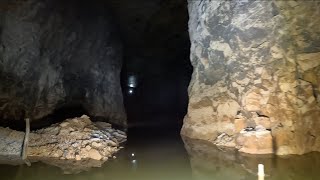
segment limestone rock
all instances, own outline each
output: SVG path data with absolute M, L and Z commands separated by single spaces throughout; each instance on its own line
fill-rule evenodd
M 266 117 L 255 117 L 254 120 L 256 124 L 256 125 L 260 125 L 267 129 L 271 129 L 271 125 L 270 118 Z
M 120 150 L 119 144 L 110 139 L 117 139 L 116 135 L 112 135 L 115 133 L 110 133 L 106 135 L 107 132 L 116 132 L 121 134 L 126 137 L 124 132 L 114 129 L 110 126 L 106 127 L 102 130 L 95 126 L 96 123 L 92 123 L 88 116 L 82 116 L 77 118 L 68 119 L 59 124 L 54 124 L 51 126 L 46 128 L 31 132 L 30 137 L 28 151 L 28 157 L 34 161 L 42 161 L 51 164 L 49 159 L 58 159 L 66 161 L 69 160 L 81 161 L 90 160 L 101 161 L 103 162 Z M 56 162 L 62 168 L 66 168 L 64 164 Z M 57 128 L 60 133 L 52 133 L 53 129 L 55 132 Z M 122 142 L 126 141 L 126 139 L 122 137 Z
M 247 127 L 246 119 L 242 118 L 236 118 L 234 124 L 235 122 L 235 132 L 238 133 L 242 130 Z
M 320 151 L 320 104 L 319 100 L 320 94 L 320 50 L 319 46 L 320 40 L 320 29 L 318 25 L 320 21 L 320 3 L 313 1 L 295 1 L 296 5 L 292 6 L 286 1 L 188 1 L 190 18 L 189 25 L 190 39 L 192 43 L 191 48 L 191 60 L 194 70 L 189 89 L 189 101 L 188 112 L 185 117 L 181 134 L 197 139 L 204 139 L 220 146 L 218 136 L 224 133 L 235 139 L 238 135 L 246 139 L 245 147 L 252 153 L 271 152 L 270 147 L 271 138 L 274 142 L 274 154 L 301 154 L 313 151 Z M 254 127 L 259 125 L 272 131 L 263 135 L 259 136 L 254 132 L 248 134 L 249 136 L 239 133 L 243 127 Z M 262 138 L 265 143 L 258 147 L 255 147 L 246 140 L 258 141 Z M 246 121 L 237 117 L 238 112 L 242 113 Z
M 9 129 L 10 128 L 4 128 L 0 127 L 0 163 L 18 164 L 22 163 L 21 159 L 21 155 L 24 137 L 25 133 Z
M 89 158 L 96 160 L 101 160 L 102 158 L 101 154 L 96 150 L 95 149 L 91 149 L 88 154 Z
M 273 148 L 274 148 L 271 133 L 270 131 L 263 129 L 265 130 L 253 131 L 244 131 L 246 130 L 241 131 L 236 140 L 237 147 L 241 153 L 242 152 L 252 154 L 270 154 L 274 153 Z

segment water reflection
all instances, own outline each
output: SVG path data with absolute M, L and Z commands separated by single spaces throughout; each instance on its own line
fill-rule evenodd
M 74 180 L 103 180 L 107 179 L 118 180 L 252 180 L 258 180 L 256 175 L 258 164 L 261 163 L 265 165 L 266 180 L 312 180 L 319 179 L 320 175 L 320 153 L 312 153 L 301 156 L 276 157 L 270 156 L 250 156 L 239 153 L 231 149 L 219 149 L 215 146 L 205 141 L 194 140 L 183 137 L 183 142 L 178 134 L 172 133 L 166 129 L 157 130 L 153 129 L 148 131 L 139 129 L 136 134 L 129 131 L 129 138 L 124 150 L 121 150 L 116 159 L 113 159 L 104 164 L 99 168 L 86 168 L 92 167 L 94 162 L 84 161 L 80 162 L 47 160 L 42 163 L 33 163 L 31 167 L 23 165 L 18 166 L 0 165 L 1 180 L 55 180 L 59 179 Z M 64 174 L 63 172 L 72 172 L 78 174 Z M 100 166 L 99 162 L 94 166 Z M 64 165 L 63 171 L 60 168 Z
M 189 155 L 192 171 L 193 180 L 210 180 L 214 179 L 218 180 L 229 179 L 239 180 L 250 179 L 257 179 L 258 164 L 263 163 L 265 166 L 266 179 L 279 180 L 311 180 L 320 179 L 320 153 L 311 153 L 301 156 L 296 155 L 294 156 L 278 157 L 270 155 L 266 156 L 256 155 L 258 156 L 242 154 L 232 149 L 219 149 L 212 144 L 205 141 L 188 139 L 190 138 L 183 137 L 186 149 Z
M 47 161 L 48 164 L 40 163 L 33 163 L 31 167 L 23 166 L 14 166 L 0 165 L 1 180 L 7 180 L 11 179 L 20 180 L 55 180 L 59 179 L 76 180 L 88 179 L 93 180 L 103 180 L 107 179 L 118 180 L 182 180 L 192 180 L 191 173 L 191 169 L 187 154 L 182 141 L 178 133 L 171 133 L 163 129 L 157 132 L 155 129 L 149 130 L 144 129 L 137 132 L 139 133 L 129 133 L 129 138 L 127 144 L 124 145 L 125 149 L 120 150 L 116 159 L 113 159 L 104 164 L 100 168 L 80 169 L 72 164 L 72 162 L 69 163 L 69 170 L 66 165 L 62 172 L 57 166 L 56 161 Z M 82 172 L 77 174 L 64 174 L 63 172 L 75 170 L 77 168 L 76 170 L 82 170 Z M 86 165 L 86 161 L 81 164 L 84 168 Z M 131 156 L 133 152 L 135 156 Z

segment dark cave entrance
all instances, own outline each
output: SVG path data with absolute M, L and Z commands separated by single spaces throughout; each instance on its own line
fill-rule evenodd
M 121 77 L 121 82 L 129 128 L 156 127 L 174 128 L 176 132 L 180 128 L 187 110 L 188 102 L 188 93 L 187 91 L 193 69 L 191 65 L 189 56 L 190 52 L 190 43 L 188 29 L 188 16 L 187 1 L 183 0 L 153 0 L 155 1 L 145 0 L 134 1 L 128 0 L 118 0 L 116 2 L 111 0 L 113 14 L 121 32 L 122 40 L 124 44 L 124 59 Z

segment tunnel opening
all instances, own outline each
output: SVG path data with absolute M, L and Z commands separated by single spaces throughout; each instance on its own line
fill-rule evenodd
M 188 93 L 187 91 L 193 69 L 189 59 L 190 49 L 190 43 L 188 29 L 188 17 L 187 1 L 183 0 L 172 1 L 170 0 L 157 0 L 153 1 L 143 0 L 136 1 L 124 0 L 110 2 L 114 16 L 119 27 L 124 45 L 124 50 L 123 65 L 121 75 L 121 82 L 128 123 L 129 128 L 149 128 L 153 127 L 162 128 L 170 128 L 178 132 L 181 127 L 183 119 L 187 111 L 188 99 Z M 127 16 L 122 16 L 125 12 Z

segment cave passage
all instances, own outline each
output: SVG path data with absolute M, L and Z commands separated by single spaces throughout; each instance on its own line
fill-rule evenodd
M 183 118 L 187 111 L 188 99 L 188 95 L 187 91 L 192 72 L 192 68 L 189 57 L 190 51 L 190 43 L 188 31 L 188 18 L 187 1 L 183 0 L 172 1 L 170 0 L 155 1 L 143 0 L 137 1 L 122 0 L 118 1 L 111 1 L 113 14 L 121 32 L 122 40 L 124 44 L 124 59 L 121 77 L 122 81 L 122 87 L 129 128 L 136 127 L 171 127 L 177 130 L 181 127 Z

